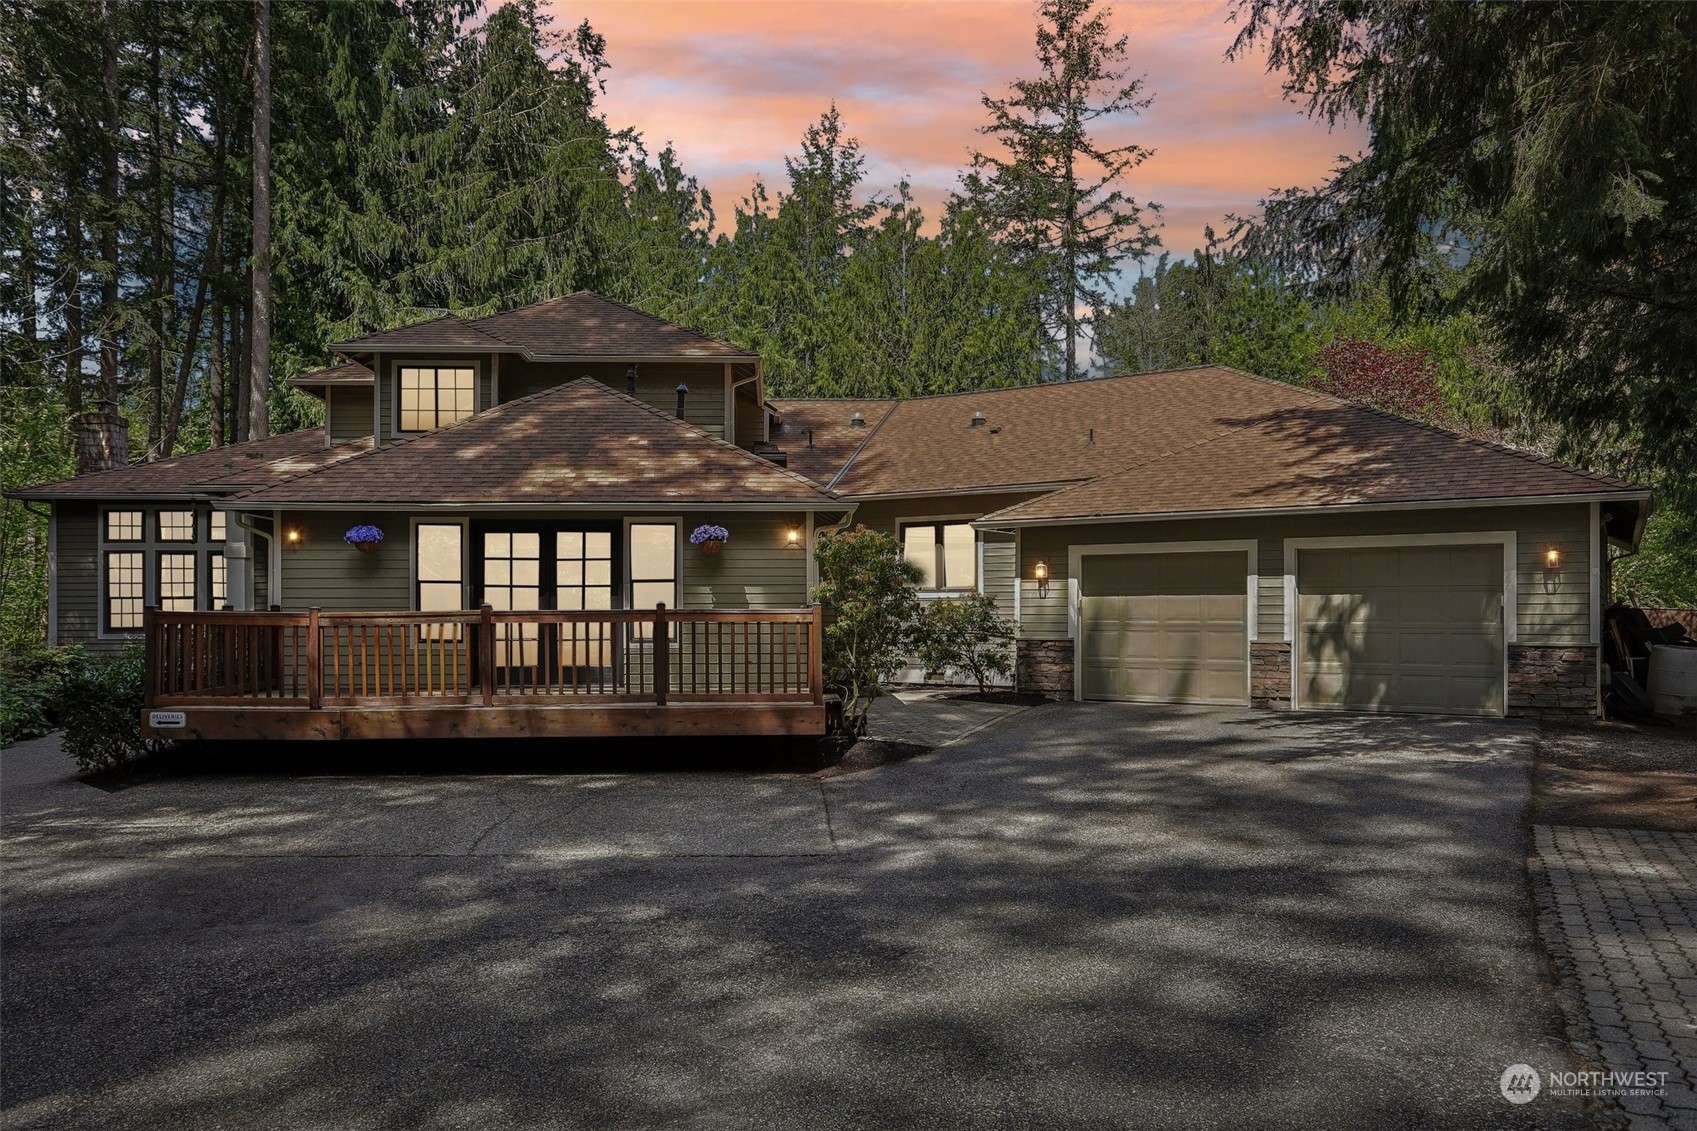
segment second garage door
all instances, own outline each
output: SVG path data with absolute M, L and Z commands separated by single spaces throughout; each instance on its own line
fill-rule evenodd
M 1247 558 L 1244 552 L 1088 555 L 1081 559 L 1079 630 L 1080 690 L 1085 699 L 1242 705 L 1247 704 Z
M 1494 544 L 1299 551 L 1297 558 L 1299 706 L 1306 707 L 1493 715 L 1502 714 L 1504 697 L 1502 548 Z

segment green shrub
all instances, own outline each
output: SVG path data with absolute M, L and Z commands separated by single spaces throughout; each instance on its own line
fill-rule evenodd
M 888 535 L 857 525 L 853 530 L 822 532 L 815 551 L 819 580 L 812 597 L 823 606 L 825 625 L 823 646 L 825 683 L 842 698 L 844 730 L 852 737 L 862 736 L 872 701 L 880 692 L 880 683 L 888 681 L 904 664 L 906 649 L 918 611 L 919 569 L 903 559 L 900 543 Z
M 980 692 L 987 691 L 993 677 L 1012 678 L 1014 626 L 1002 616 L 994 598 L 980 593 L 969 593 L 958 597 L 935 600 L 925 605 L 919 617 L 914 638 L 915 653 L 927 673 L 941 673 L 974 680 Z
M 57 706 L 62 697 L 62 687 L 68 676 L 82 668 L 86 659 L 78 647 L 48 648 L 40 646 L 0 655 L 0 746 L 46 734 L 58 723 Z
M 116 769 L 156 749 L 158 744 L 142 738 L 139 719 L 144 705 L 144 650 L 138 642 L 117 654 L 90 660 L 62 682 L 59 710 L 64 749 L 85 773 Z

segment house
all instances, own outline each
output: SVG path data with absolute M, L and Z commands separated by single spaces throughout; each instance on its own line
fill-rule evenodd
M 892 533 L 924 574 L 926 599 L 972 590 L 992 594 L 1017 626 L 1019 687 L 1068 698 L 1466 714 L 1594 714 L 1598 707 L 1600 610 L 1610 548 L 1637 545 L 1651 496 L 1627 483 L 1221 367 L 902 400 L 767 399 L 759 357 L 585 292 L 476 320 L 446 317 L 336 345 L 341 364 L 293 380 L 326 402 L 324 428 L 71 479 L 17 493 L 52 505 L 53 639 L 103 649 L 142 636 L 149 648 L 153 728 L 176 737 L 822 733 L 826 722 L 810 545 L 819 528 L 853 520 Z M 690 542 L 702 526 L 724 527 L 724 545 Z M 382 543 L 352 546 L 354 527 L 379 527 Z

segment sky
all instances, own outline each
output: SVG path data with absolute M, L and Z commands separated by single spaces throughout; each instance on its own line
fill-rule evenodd
M 652 153 L 672 142 L 684 167 L 710 189 L 722 229 L 757 174 L 773 187 L 784 179 L 783 156 L 797 152 L 802 131 L 835 100 L 848 131 L 866 151 L 869 191 L 887 190 L 906 176 L 918 201 L 933 218 L 975 148 L 990 144 L 976 131 L 987 119 L 980 94 L 1003 94 L 1011 80 L 1036 73 L 1033 0 L 836 0 L 825 4 L 796 0 L 547 0 L 559 28 L 566 31 L 585 18 L 606 38 L 610 64 L 603 106 L 612 125 L 637 127 Z M 1223 235 L 1226 213 L 1248 214 L 1271 189 L 1319 183 L 1341 155 L 1361 147 L 1357 130 L 1329 131 L 1282 98 L 1278 81 L 1258 58 L 1229 63 L 1222 57 L 1237 33 L 1227 2 L 1122 2 L 1112 6 L 1114 27 L 1130 36 L 1129 70 L 1143 76 L 1154 103 L 1138 117 L 1103 122 L 1099 137 L 1112 144 L 1131 141 L 1156 151 L 1123 186 L 1135 200 L 1162 203 L 1162 244 L 1176 258 L 1190 255 L 1210 223 Z

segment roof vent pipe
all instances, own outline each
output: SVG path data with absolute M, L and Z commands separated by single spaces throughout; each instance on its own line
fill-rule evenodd
M 985 414 L 981 411 L 974 411 L 970 420 L 969 427 L 974 428 L 982 427 L 986 422 Z
M 638 372 L 638 368 L 636 364 L 632 362 L 627 368 L 625 376 L 626 380 L 626 391 L 628 395 L 635 395 Z
M 685 407 L 686 397 L 689 391 L 685 383 L 680 382 L 676 389 L 677 398 L 676 407 L 676 414 L 679 419 L 683 419 L 685 415 Z
M 863 414 L 856 412 L 852 414 L 849 422 L 850 428 L 864 428 L 866 423 Z

